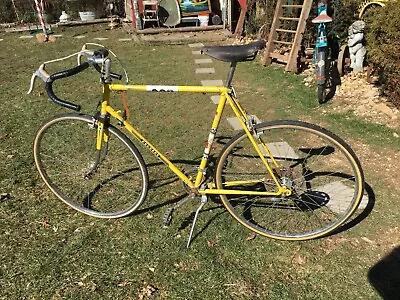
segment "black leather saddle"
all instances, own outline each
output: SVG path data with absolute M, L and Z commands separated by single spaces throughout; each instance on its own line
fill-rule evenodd
M 258 41 L 254 42 L 244 45 L 218 46 L 214 46 L 203 48 L 201 51 L 201 53 L 208 55 L 216 59 L 227 62 L 237 62 L 250 61 L 254 60 L 258 52 L 266 47 L 266 43 L 263 39 Z

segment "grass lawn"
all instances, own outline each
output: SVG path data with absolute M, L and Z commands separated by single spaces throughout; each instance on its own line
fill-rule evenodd
M 352 114 L 338 114 L 327 105 L 318 106 L 315 91 L 303 85 L 301 76 L 286 74 L 278 67 L 263 68 L 258 62 L 240 64 L 233 84 L 244 107 L 264 121 L 276 119 L 298 119 L 319 124 L 337 133 L 351 145 L 359 157 L 364 168 L 370 202 L 367 209 L 338 234 L 316 240 L 303 242 L 283 242 L 260 237 L 248 239 L 249 231 L 235 221 L 219 203 L 210 202 L 203 210 L 197 223 L 195 239 L 189 249 L 184 248 L 190 229 L 190 214 L 197 208 L 197 202 L 189 203 L 175 213 L 172 225 L 167 230 L 162 227 L 162 216 L 171 205 L 186 195 L 182 186 L 163 165 L 139 145 L 149 169 L 151 187 L 147 199 L 136 215 L 116 220 L 95 219 L 73 211 L 51 194 L 40 179 L 33 162 L 32 143 L 35 132 L 43 120 L 66 110 L 47 99 L 42 83 L 38 81 L 33 95 L 26 94 L 32 72 L 44 61 L 67 55 L 79 50 L 84 42 L 97 42 L 94 37 L 110 37 L 103 44 L 113 49 L 125 63 L 133 84 L 198 85 L 202 79 L 225 79 L 228 65 L 214 60 L 216 75 L 195 75 L 194 55 L 187 45 L 149 45 L 117 41 L 128 36 L 124 31 L 106 31 L 99 29 L 77 27 L 56 30 L 64 35 L 54 43 L 40 44 L 34 39 L 19 39 L 20 34 L 0 34 L 1 53 L 0 86 L 2 109 L 0 113 L 0 279 L 0 299 L 380 299 L 372 285 L 388 290 L 392 286 L 394 295 L 400 297 L 399 282 L 400 258 L 400 206 L 398 181 L 400 152 L 399 131 L 358 119 Z M 146 136 L 183 167 L 189 167 L 200 159 L 215 107 L 207 94 L 159 94 L 133 93 L 127 95 L 132 118 Z M 62 97 L 82 105 L 84 112 L 94 113 L 101 91 L 95 71 L 87 71 L 57 84 L 55 89 Z M 224 119 L 219 136 L 230 137 L 235 133 Z M 49 71 L 54 72 L 77 63 L 73 61 L 50 66 Z M 85 35 L 84 39 L 76 39 L 76 35 Z M 116 98 L 115 103 L 122 107 L 120 100 Z M 228 109 L 225 118 L 233 114 Z

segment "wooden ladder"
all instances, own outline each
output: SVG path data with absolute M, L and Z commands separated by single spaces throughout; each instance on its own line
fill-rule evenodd
M 262 60 L 263 65 L 267 65 L 271 64 L 272 60 L 275 59 L 280 62 L 286 63 L 285 71 L 292 72 L 297 71 L 297 57 L 301 46 L 302 38 L 306 26 L 306 22 L 310 12 L 313 0 L 299 0 L 304 2 L 301 4 L 291 4 L 293 0 L 278 0 L 267 44 L 265 50 L 264 56 Z M 277 46 L 286 46 L 286 49 L 283 49 L 284 54 L 283 54 L 277 50 Z M 282 40 L 282 35 L 286 36 L 287 40 Z M 297 12 L 294 16 L 292 12 Z

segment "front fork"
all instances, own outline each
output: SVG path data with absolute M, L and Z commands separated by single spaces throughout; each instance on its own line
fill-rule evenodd
M 108 147 L 109 137 L 110 137 L 108 128 L 110 123 L 110 117 L 106 110 L 107 105 L 110 98 L 110 91 L 108 85 L 103 85 L 103 99 L 101 102 L 101 108 L 99 112 L 94 116 L 93 125 L 97 130 L 96 139 L 96 156 L 95 161 L 91 167 L 90 171 L 85 175 L 85 178 L 88 179 L 96 172 L 98 168 L 105 158 L 108 152 Z
M 323 85 L 325 84 L 326 72 L 326 56 L 328 44 L 327 40 L 326 29 L 326 24 L 322 23 L 318 25 L 318 31 L 316 45 L 315 57 L 316 73 L 317 84 L 319 85 Z
M 91 166 L 89 171 L 84 176 L 85 179 L 90 179 L 95 173 L 107 155 L 108 151 L 109 131 L 108 132 L 109 117 L 102 118 L 99 114 L 94 117 L 93 124 L 94 128 L 96 128 L 96 151 L 95 160 Z
M 326 81 L 326 64 L 326 53 L 327 47 L 325 46 L 323 47 L 317 47 L 316 50 L 316 74 L 317 84 L 320 85 L 324 85 Z

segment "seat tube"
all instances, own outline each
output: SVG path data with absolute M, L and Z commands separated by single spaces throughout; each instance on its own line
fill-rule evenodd
M 206 173 L 206 168 L 210 152 L 218 129 L 223 111 L 224 108 L 227 100 L 227 94 L 223 93 L 220 98 L 219 104 L 218 104 L 216 112 L 207 141 L 206 141 L 203 155 L 197 175 L 195 182 L 195 186 L 197 187 L 201 184 L 202 180 Z
M 231 87 L 231 85 L 235 71 L 237 63 L 238 62 L 232 62 L 230 68 L 227 79 L 226 84 L 225 86 L 229 88 Z

